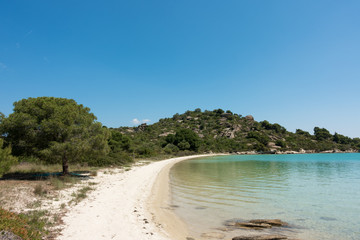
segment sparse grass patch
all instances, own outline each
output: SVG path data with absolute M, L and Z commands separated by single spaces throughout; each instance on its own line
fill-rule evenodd
M 43 196 L 46 195 L 47 191 L 46 188 L 45 190 L 42 184 L 39 184 L 35 186 L 34 190 L 34 194 L 39 196 Z
M 35 209 L 41 207 L 41 202 L 42 201 L 39 200 L 35 201 L 27 205 L 28 208 Z
M 52 186 L 54 186 L 55 190 L 60 190 L 65 188 L 70 187 L 75 184 L 79 182 L 81 180 L 75 177 L 67 176 L 62 176 L 60 177 L 51 177 L 49 180 Z
M 68 203 L 71 204 L 73 202 L 77 203 L 76 204 L 87 197 L 87 193 L 91 190 L 92 190 L 94 189 L 88 186 L 87 186 L 85 187 L 84 187 L 78 190 L 78 192 L 74 192 L 72 195 L 74 198 Z
M 49 180 L 51 184 L 55 189 L 56 190 L 60 190 L 66 187 L 65 186 L 64 180 L 63 182 L 60 178 L 56 177 L 51 177 Z

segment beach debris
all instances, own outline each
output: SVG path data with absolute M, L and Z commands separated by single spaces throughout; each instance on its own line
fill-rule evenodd
M 284 240 L 289 239 L 285 236 L 281 235 L 260 235 L 256 236 L 241 236 L 233 237 L 232 240 Z

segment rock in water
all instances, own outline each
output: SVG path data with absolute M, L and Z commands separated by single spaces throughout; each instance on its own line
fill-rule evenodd
M 249 221 L 250 223 L 261 224 L 268 224 L 272 226 L 276 226 L 279 227 L 284 226 L 288 226 L 288 223 L 284 222 L 279 219 L 257 219 Z
M 244 222 L 236 222 L 235 226 L 237 227 L 241 227 L 257 229 L 270 228 L 272 227 L 272 225 L 265 223 L 260 223 Z

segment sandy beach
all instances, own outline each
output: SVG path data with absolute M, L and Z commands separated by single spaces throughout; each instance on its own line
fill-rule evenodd
M 168 239 L 175 240 L 186 239 L 188 233 L 185 224 L 174 214 L 169 205 L 169 170 L 175 163 L 188 159 L 213 155 L 207 154 L 175 158 L 151 163 L 141 166 L 137 166 L 128 171 L 113 170 L 112 172 L 107 174 L 101 173 L 97 176 L 98 182 L 95 190 L 90 193 L 88 197 L 77 205 L 71 208 L 63 219 L 64 223 L 64 227 L 58 240 L 83 239 L 111 239 L 132 240 L 136 239 L 147 240 L 164 240 Z

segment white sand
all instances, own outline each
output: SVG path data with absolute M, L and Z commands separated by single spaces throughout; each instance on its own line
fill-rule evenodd
M 93 240 L 106 239 L 131 240 L 145 240 L 186 239 L 187 231 L 185 224 L 173 213 L 169 207 L 169 169 L 177 162 L 196 157 L 210 156 L 212 155 L 197 155 L 170 159 L 151 163 L 147 165 L 133 168 L 132 170 L 124 172 L 117 172 L 113 174 L 100 174 L 97 178 L 99 182 L 94 191 L 89 194 L 89 197 L 73 207 L 63 219 L 65 226 L 58 240 L 81 239 Z

